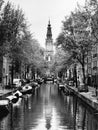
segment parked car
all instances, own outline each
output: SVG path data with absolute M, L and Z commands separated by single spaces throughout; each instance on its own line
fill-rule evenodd
M 22 79 L 22 84 L 23 86 L 31 82 L 30 81 L 29 79 L 28 79 Z
M 58 89 L 64 91 L 64 87 L 65 89 L 64 84 L 60 83 L 59 83 L 58 87 L 60 88 Z
M 13 83 L 15 86 L 16 87 L 20 87 L 22 84 L 22 80 L 20 79 L 13 79 Z
M 39 84 L 35 81 L 33 81 L 28 84 L 33 87 L 31 88 L 34 89 L 40 86 L 39 85 Z
M 36 81 L 40 86 L 43 82 L 42 78 L 37 78 Z
M 69 86 L 74 86 L 74 85 L 73 81 L 69 81 Z
M 57 79 L 55 78 L 54 77 L 54 82 L 57 83 Z

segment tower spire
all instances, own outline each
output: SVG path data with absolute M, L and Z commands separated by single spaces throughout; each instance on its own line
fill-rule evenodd
M 49 19 L 49 26 L 50 24 L 50 17 Z
M 45 46 L 46 46 L 45 57 L 46 61 L 51 62 L 52 61 L 53 53 L 53 45 L 52 32 L 50 21 L 50 20 L 49 18 L 47 29 L 46 39 Z
M 52 34 L 51 29 L 50 18 L 49 21 L 47 29 L 47 39 L 51 39 L 52 38 Z

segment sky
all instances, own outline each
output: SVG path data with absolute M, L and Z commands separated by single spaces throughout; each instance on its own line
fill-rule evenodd
M 42 47 L 45 47 L 45 42 L 47 30 L 48 22 L 50 18 L 50 21 L 52 29 L 52 35 L 53 41 L 54 43 L 57 37 L 61 31 L 62 25 L 62 21 L 66 18 L 64 17 L 69 15 L 71 11 L 75 11 L 74 10 L 77 6 L 77 2 L 81 5 L 83 5 L 85 2 L 85 0 L 9 0 L 11 3 L 15 5 L 20 7 L 23 11 L 25 15 L 25 16 L 29 23 L 28 24 L 30 25 L 30 29 L 31 33 L 33 33 L 34 38 L 38 40 L 38 41 Z M 6 1 L 8 0 L 4 0 Z

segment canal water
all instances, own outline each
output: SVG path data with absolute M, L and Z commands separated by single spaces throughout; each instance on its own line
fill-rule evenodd
M 0 130 L 98 130 L 98 113 L 93 110 L 79 99 L 76 97 L 63 95 L 60 91 L 59 93 L 57 86 L 51 83 L 50 83 L 42 85 L 40 88 L 38 88 L 35 93 L 36 94 L 29 95 L 25 95 L 23 99 L 19 99 L 19 101 L 15 104 L 12 105 L 10 112 L 6 117 L 0 118 Z

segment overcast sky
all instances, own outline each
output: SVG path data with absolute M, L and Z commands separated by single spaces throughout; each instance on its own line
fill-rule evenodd
M 31 23 L 30 29 L 36 39 L 38 40 L 42 47 L 43 46 L 44 48 L 45 43 L 47 28 L 48 22 L 50 18 L 50 20 L 52 28 L 53 40 L 55 43 L 55 40 L 61 30 L 62 25 L 62 21 L 63 21 L 65 16 L 70 14 L 70 12 L 74 10 L 77 4 L 77 1 L 78 1 L 79 4 L 82 5 L 84 4 L 85 0 L 9 0 L 10 1 L 15 5 L 19 5 L 25 13 L 25 17 L 28 19 L 29 23 L 30 25 Z

